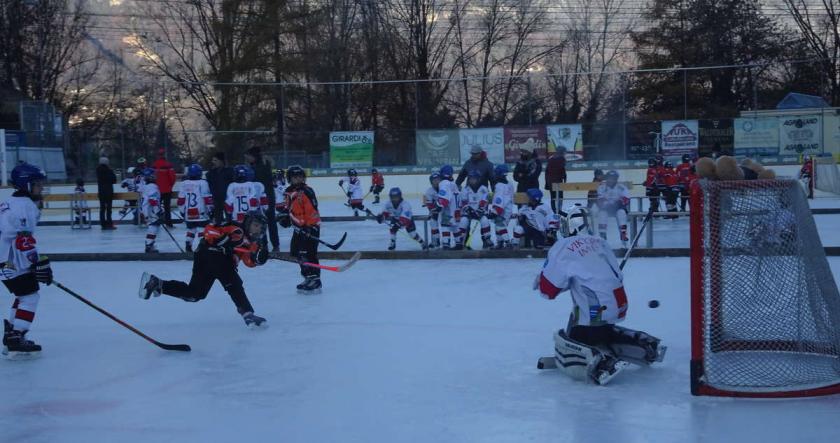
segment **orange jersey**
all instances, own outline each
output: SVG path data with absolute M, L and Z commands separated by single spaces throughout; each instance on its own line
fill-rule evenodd
M 384 186 L 384 177 L 381 173 L 377 172 L 376 173 L 372 173 L 372 184 L 376 186 Z
M 317 199 L 313 190 L 309 187 L 305 185 L 293 185 L 288 187 L 285 195 L 286 205 L 292 223 L 299 227 L 308 227 L 320 225 L 321 220 L 319 216 Z
M 241 261 L 248 267 L 254 267 L 258 264 L 253 260 L 253 255 L 257 253 L 260 248 L 259 244 L 250 241 L 244 232 L 243 228 L 236 223 L 218 225 L 212 224 L 208 224 L 204 230 L 204 241 L 208 246 L 209 249 L 225 253 L 232 252 L 235 263 Z
M 676 168 L 676 172 L 678 183 L 682 185 L 688 186 L 693 179 L 691 169 L 693 165 L 689 162 L 690 163 L 683 163 L 679 164 Z
M 661 182 L 658 184 L 670 187 L 676 186 L 678 183 L 678 179 L 676 174 L 673 168 L 666 168 L 663 166 L 660 171 Z

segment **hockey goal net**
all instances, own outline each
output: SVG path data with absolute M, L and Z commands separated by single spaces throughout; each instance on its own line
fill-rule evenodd
M 691 237 L 692 335 L 691 388 L 693 395 L 759 397 L 793 397 L 840 393 L 840 297 L 805 196 L 796 180 L 715 181 L 699 180 L 692 185 Z

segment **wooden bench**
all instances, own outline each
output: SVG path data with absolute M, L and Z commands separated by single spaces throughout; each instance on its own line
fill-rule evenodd
M 44 195 L 43 200 L 46 202 L 71 202 L 76 200 L 76 195 L 73 193 L 69 194 L 50 194 Z M 140 200 L 140 194 L 135 192 L 120 192 L 118 193 L 114 193 L 113 200 Z M 98 201 L 99 199 L 97 193 L 85 193 L 83 200 L 90 201 Z M 173 196 L 173 200 L 177 198 Z
M 576 191 L 596 191 L 602 182 L 568 182 L 564 183 L 554 183 L 551 189 L 555 192 L 561 191 L 565 192 Z M 628 190 L 633 190 L 633 182 L 625 181 L 620 183 L 624 184 Z

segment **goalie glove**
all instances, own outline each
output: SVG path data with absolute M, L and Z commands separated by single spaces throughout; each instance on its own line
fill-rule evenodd
M 40 256 L 38 262 L 32 265 L 32 271 L 34 272 L 36 280 L 40 283 L 48 285 L 52 284 L 53 280 L 53 273 L 50 264 L 50 259 L 46 256 Z

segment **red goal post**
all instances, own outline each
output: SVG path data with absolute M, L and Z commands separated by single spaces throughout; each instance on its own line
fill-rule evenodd
M 695 395 L 743 397 L 800 397 L 840 393 L 840 296 L 818 235 L 813 217 L 799 183 L 793 180 L 712 181 L 699 179 L 692 184 L 690 240 L 691 252 L 691 392 Z

